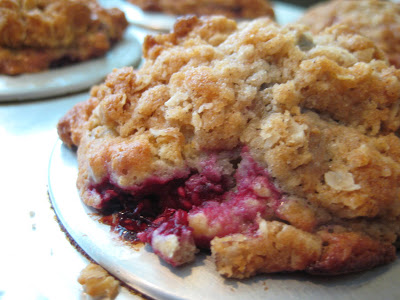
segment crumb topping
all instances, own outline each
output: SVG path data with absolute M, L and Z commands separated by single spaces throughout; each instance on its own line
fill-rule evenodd
M 114 299 L 118 293 L 120 284 L 115 278 L 111 276 L 100 266 L 91 262 L 90 264 L 83 269 L 78 279 L 79 283 L 84 286 L 85 292 L 89 295 L 93 297 L 106 297 L 110 299 Z
M 399 128 L 400 71 L 388 64 L 382 51 L 368 38 L 357 34 L 346 26 L 336 25 L 314 36 L 302 25 L 277 26 L 271 19 L 263 18 L 238 24 L 223 17 L 189 17 L 178 20 L 172 33 L 147 37 L 144 44 L 145 63 L 138 71 L 128 67 L 113 71 L 104 83 L 92 89 L 90 100 L 72 109 L 60 123 L 59 132 L 66 144 L 78 146 L 79 171 L 77 184 L 82 200 L 87 204 L 101 210 L 111 207 L 130 211 L 140 239 L 153 245 L 163 259 L 176 266 L 193 259 L 197 248 L 211 249 L 218 271 L 228 277 L 243 278 L 262 272 L 303 271 L 330 274 L 358 271 L 395 260 L 394 244 L 399 234 L 400 198 L 398 193 L 400 170 L 400 141 L 396 134 Z M 340 260 L 339 270 L 329 257 Z M 347 251 L 348 258 L 339 257 L 339 251 Z
M 367 0 L 360 1 L 352 0 L 331 0 L 314 6 L 309 9 L 299 21 L 299 23 L 308 25 L 314 33 L 321 32 L 326 28 L 336 24 L 344 24 L 353 30 L 362 34 L 368 37 L 376 43 L 386 54 L 390 63 L 400 68 L 400 37 L 397 33 L 400 28 L 400 4 L 393 1 Z

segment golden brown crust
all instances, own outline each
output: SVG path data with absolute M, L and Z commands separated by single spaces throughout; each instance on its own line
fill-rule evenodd
M 381 144 L 388 145 L 387 140 L 395 140 L 397 144 L 392 147 L 398 150 L 400 146 L 400 141 L 394 135 L 384 136 L 377 138 L 365 136 L 355 129 L 322 120 L 315 113 L 307 113 L 293 117 L 288 114 L 280 114 L 276 113 L 263 120 L 256 135 L 248 130 L 245 135 L 247 143 L 255 149 L 259 149 L 261 157 L 269 167 L 270 172 L 277 180 L 281 188 L 287 193 L 298 197 L 305 198 L 312 203 L 325 208 L 343 218 L 370 217 L 381 215 L 390 215 L 392 208 L 397 206 L 398 199 L 397 192 L 390 187 L 396 186 L 400 175 L 399 157 L 395 155 L 388 155 L 380 150 Z
M 219 273 L 227 277 L 240 278 L 247 278 L 259 273 L 305 270 L 309 273 L 316 274 L 333 275 L 360 271 L 391 262 L 396 259 L 396 250 L 392 244 L 380 242 L 358 233 L 353 232 L 331 233 L 327 231 L 322 231 L 315 235 L 276 221 L 261 221 L 259 229 L 253 237 L 241 234 L 232 235 L 221 238 L 214 238 L 211 244 L 211 250 Z
M 219 238 L 224 230 L 218 218 L 211 220 L 202 212 L 188 216 L 195 238 L 211 239 L 212 250 L 220 272 L 228 276 L 243 278 L 259 272 L 269 272 L 303 270 L 328 274 L 361 270 L 391 261 L 393 257 L 393 246 L 399 234 L 400 202 L 399 188 L 400 176 L 400 140 L 395 134 L 400 125 L 400 70 L 388 65 L 383 54 L 372 41 L 340 25 L 334 26 L 317 35 L 310 34 L 305 26 L 291 25 L 281 28 L 267 18 L 239 24 L 222 17 L 191 17 L 178 20 L 172 33 L 146 38 L 143 49 L 146 60 L 140 69 L 124 68 L 110 74 L 104 84 L 93 89 L 91 99 L 87 104 L 76 106 L 61 123 L 67 125 L 65 143 L 78 145 L 79 174 L 77 183 L 83 202 L 97 208 L 102 208 L 106 200 L 96 187 L 107 184 L 132 193 L 149 179 L 156 177 L 159 182 L 186 177 L 191 170 L 200 170 L 199 162 L 208 153 L 232 153 L 243 146 L 248 147 L 250 156 L 267 172 L 282 195 L 273 215 L 260 215 L 259 235 L 254 235 L 246 228 L 234 234 Z M 248 208 L 260 207 L 261 202 L 249 196 L 240 203 Z M 261 240 L 281 242 L 281 253 L 272 246 L 265 246 Z M 329 256 L 341 262 L 339 268 L 329 263 Z M 349 256 L 339 257 L 335 249 L 343 249 Z M 324 233 L 335 227 L 331 241 Z M 278 234 L 282 231 L 289 234 L 287 238 Z
M 368 37 L 376 43 L 387 55 L 390 62 L 397 67 L 400 67 L 400 37 L 397 33 L 400 29 L 400 5 L 392 1 L 372 0 L 331 0 L 310 8 L 300 20 L 299 22 L 308 25 L 315 34 L 335 24 L 345 24 L 350 28 Z
M 92 113 L 93 109 L 97 106 L 99 101 L 96 97 L 92 97 L 87 101 L 79 103 L 76 105 L 66 114 L 60 119 L 57 125 L 57 131 L 59 136 L 62 140 L 64 144 L 71 148 L 78 145 L 83 133 L 85 123 L 87 122 Z
M 78 1 L 74 0 L 63 1 L 59 0 L 45 0 L 27 1 L 7 0 L 0 3 L 0 73 L 13 75 L 22 73 L 37 72 L 48 68 L 53 64 L 61 63 L 62 60 L 69 61 L 81 61 L 102 55 L 110 48 L 112 44 L 121 39 L 127 24 L 124 14 L 119 9 L 105 9 L 99 6 L 95 0 Z
M 269 0 L 216 0 L 218 1 L 206 0 L 195 1 L 187 0 L 129 0 L 129 2 L 138 6 L 147 11 L 157 11 L 175 15 L 189 15 L 193 14 L 198 15 L 221 15 L 233 18 L 253 18 L 263 16 L 268 16 L 272 18 L 274 17 L 274 12 Z
M 270 273 L 275 272 L 304 270 L 307 266 L 311 265 L 318 261 L 322 250 L 322 241 L 319 237 L 295 228 L 295 227 L 276 221 L 269 222 L 262 220 L 259 229 L 254 237 L 250 237 L 242 234 L 233 235 L 220 238 L 215 238 L 211 243 L 211 250 L 219 273 L 227 277 L 240 278 L 246 278 L 254 275 L 258 273 Z
M 307 272 L 315 274 L 333 274 L 331 275 L 353 272 L 368 269 L 391 262 L 396 259 L 396 249 L 392 244 L 380 242 L 359 234 L 353 232 L 339 233 L 320 232 L 319 235 L 323 242 L 323 250 L 321 256 L 318 261 L 308 267 Z

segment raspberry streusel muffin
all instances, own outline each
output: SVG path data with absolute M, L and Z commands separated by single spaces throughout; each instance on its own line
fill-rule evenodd
M 274 17 L 274 12 L 269 1 L 267 0 L 219 0 L 215 1 L 211 0 L 199 0 L 195 1 L 191 0 L 130 0 L 128 1 L 147 11 L 157 11 L 175 15 L 185 15 L 189 14 L 204 15 L 223 15 L 228 17 L 243 18 L 252 18 L 264 16 Z
M 387 55 L 390 62 L 397 67 L 400 67 L 400 4 L 389 1 L 375 0 L 332 0 L 316 5 L 308 10 L 299 22 L 308 25 L 314 33 L 320 32 L 326 28 L 335 24 L 344 24 L 348 26 L 352 29 L 372 39 Z
M 124 228 L 130 239 L 149 243 L 161 258 L 175 266 L 192 261 L 198 249 L 211 249 L 218 272 L 228 277 L 243 278 L 263 273 L 300 270 L 320 274 L 336 274 L 360 271 L 393 261 L 396 255 L 395 243 L 399 235 L 400 195 L 400 139 L 394 134 L 400 126 L 400 71 L 388 65 L 381 50 L 368 38 L 356 34 L 344 26 L 334 26 L 313 37 L 303 25 L 291 25 L 281 28 L 267 18 L 239 24 L 223 17 L 192 17 L 178 20 L 171 34 L 146 37 L 144 45 L 145 64 L 139 69 L 123 68 L 110 73 L 104 84 L 92 88 L 90 100 L 77 105 L 60 120 L 57 131 L 66 145 L 78 147 L 79 172 L 77 185 L 83 201 L 106 215 L 111 226 Z
M 118 9 L 104 9 L 94 0 L 86 0 L 82 1 L 74 0 L 0 0 L 0 73 L 12 75 L 36 72 L 64 63 L 85 60 L 105 54 L 116 41 L 120 40 L 127 25 L 125 15 Z

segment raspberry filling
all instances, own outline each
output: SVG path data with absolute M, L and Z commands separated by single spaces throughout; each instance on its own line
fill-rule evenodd
M 265 168 L 259 165 L 251 156 L 247 147 L 243 147 L 240 156 L 241 160 L 239 164 L 232 162 L 232 174 L 225 173 L 215 154 L 210 154 L 207 159 L 201 162 L 200 167 L 201 171 L 193 170 L 190 175 L 184 178 L 178 178 L 165 182 L 159 182 L 153 178 L 149 181 L 142 185 L 143 189 L 124 190 L 109 183 L 104 183 L 93 187 L 102 196 L 104 206 L 102 221 L 110 226 L 124 238 L 132 242 L 143 242 L 151 244 L 155 253 L 169 263 L 175 266 L 194 259 L 194 254 L 198 247 L 208 249 L 211 241 L 214 237 L 221 237 L 236 233 L 255 234 L 258 228 L 257 218 L 270 219 L 276 218 L 276 211 L 282 201 L 282 195 L 273 184 Z
M 234 175 L 236 184 L 236 188 L 224 193 L 223 201 L 205 201 L 199 206 L 192 209 L 188 214 L 189 222 L 195 229 L 200 228 L 194 232 L 194 236 L 197 246 L 204 248 L 209 248 L 210 241 L 215 237 L 222 237 L 231 234 L 237 233 L 254 234 L 258 229 L 257 216 L 266 219 L 271 219 L 276 218 L 276 212 L 282 200 L 282 195 L 273 184 L 266 170 L 256 163 L 246 148 L 241 151 L 241 161 Z

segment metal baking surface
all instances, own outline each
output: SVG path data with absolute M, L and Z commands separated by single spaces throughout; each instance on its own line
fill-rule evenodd
M 199 255 L 194 263 L 178 268 L 174 268 L 166 264 L 155 255 L 148 246 L 136 250 L 119 239 L 110 231 L 110 227 L 99 222 L 96 218 L 95 211 L 86 206 L 81 202 L 76 188 L 77 168 L 76 153 L 63 145 L 61 141 L 57 141 L 50 160 L 49 169 L 49 189 L 51 198 L 56 214 L 69 233 L 78 244 L 89 256 L 115 276 L 131 287 L 151 297 L 158 299 L 267 299 L 271 300 L 284 299 L 369 299 L 400 299 L 400 288 L 398 281 L 400 274 L 400 263 L 396 261 L 391 264 L 368 271 L 350 275 L 327 277 L 310 276 L 302 273 L 261 275 L 247 280 L 237 280 L 227 279 L 218 275 L 210 255 L 203 254 Z

